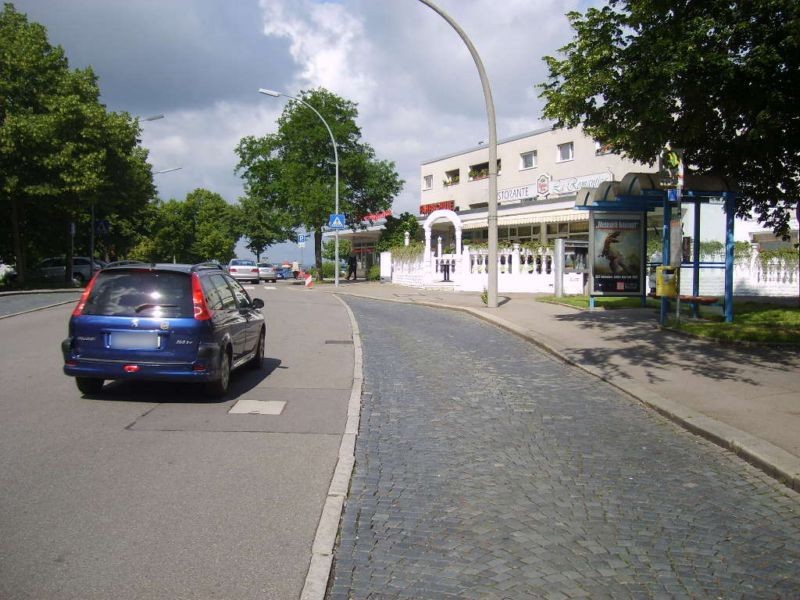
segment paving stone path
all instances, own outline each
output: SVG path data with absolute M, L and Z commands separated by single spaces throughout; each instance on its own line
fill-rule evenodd
M 692 435 L 597 380 L 555 360 L 516 337 L 466 315 L 436 309 L 348 298 L 361 328 L 365 358 L 365 382 L 354 475 L 343 516 L 328 596 L 331 600 L 381 598 L 567 599 L 571 598 L 800 598 L 800 496 L 718 447 Z

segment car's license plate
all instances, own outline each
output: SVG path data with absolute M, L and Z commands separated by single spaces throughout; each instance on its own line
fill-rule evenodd
M 147 332 L 112 332 L 109 337 L 109 347 L 115 349 L 146 349 L 144 350 L 157 349 L 159 346 L 159 337 L 157 333 Z

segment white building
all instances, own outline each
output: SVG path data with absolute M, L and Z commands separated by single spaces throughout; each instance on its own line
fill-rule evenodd
M 588 242 L 590 211 L 575 208 L 579 190 L 611 186 L 605 182 L 621 182 L 630 174 L 656 174 L 658 165 L 641 164 L 610 152 L 585 134 L 581 128 L 559 129 L 548 127 L 498 141 L 498 188 L 499 291 L 535 292 L 550 291 L 554 288 L 552 269 L 552 243 L 557 238 Z M 466 291 L 486 288 L 486 243 L 488 239 L 488 147 L 483 144 L 421 163 L 420 223 L 424 223 L 428 252 L 418 262 L 394 264 L 390 268 L 392 280 L 403 285 L 426 286 L 443 280 L 454 289 Z M 736 294 L 796 295 L 797 272 L 780 265 L 764 266 L 753 256 L 748 265 L 737 265 Z M 725 222 L 723 206 L 715 204 L 701 204 L 699 242 L 725 242 Z M 363 230 L 343 232 L 342 236 L 351 239 L 362 268 L 379 263 L 374 245 L 383 227 L 376 226 Z M 736 219 L 734 240 L 752 243 L 755 251 L 777 242 L 755 222 Z M 658 208 L 647 214 L 647 233 L 658 249 L 661 243 L 663 220 L 662 209 Z M 705 269 L 701 276 L 701 293 L 720 295 L 722 271 Z M 693 203 L 684 202 L 681 218 L 684 236 L 692 236 L 696 217 Z M 583 289 L 581 275 L 574 273 L 567 293 L 578 293 Z M 691 293 L 691 271 L 682 272 L 682 293 Z M 796 240 L 797 222 L 791 224 Z
M 574 210 L 576 194 L 582 187 L 598 187 L 603 181 L 619 180 L 628 172 L 650 171 L 655 169 L 611 153 L 583 133 L 582 129 L 555 129 L 548 127 L 498 141 L 498 241 L 550 243 L 554 238 L 589 239 L 588 212 Z M 423 162 L 421 166 L 421 190 L 420 212 L 423 217 L 440 208 L 456 211 L 463 224 L 463 243 L 483 243 L 487 242 L 488 146 L 478 146 Z M 453 243 L 451 228 L 445 224 L 435 227 L 435 235 L 442 235 L 447 247 Z

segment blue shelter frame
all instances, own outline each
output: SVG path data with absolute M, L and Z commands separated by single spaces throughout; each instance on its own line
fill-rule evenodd
M 693 179 L 699 183 L 708 183 L 708 176 L 687 176 L 687 188 L 681 191 L 681 203 L 693 203 L 695 211 L 692 251 L 692 261 L 680 265 L 693 267 L 692 296 L 687 299 L 694 316 L 699 315 L 699 304 L 700 268 L 724 268 L 723 314 L 726 322 L 734 322 L 733 301 L 734 235 L 735 210 L 739 194 L 730 190 L 705 190 L 709 185 L 699 185 L 699 189 L 691 189 Z M 659 208 L 663 208 L 662 259 L 670 256 L 671 222 L 672 209 L 680 204 L 677 189 L 663 190 L 638 185 L 637 179 L 642 178 L 652 180 L 654 174 L 638 174 L 630 173 L 620 182 L 607 182 L 595 190 L 580 190 L 576 207 L 581 210 L 627 213 L 642 212 L 645 219 L 647 214 Z M 722 199 L 725 215 L 725 257 L 724 264 L 700 261 L 700 205 L 712 202 L 718 203 Z M 665 325 L 670 307 L 670 299 L 662 296 L 660 322 Z M 644 305 L 648 293 L 643 289 L 641 297 Z M 638 186 L 641 193 L 635 194 L 630 192 Z M 594 297 L 590 296 L 590 305 L 594 307 Z

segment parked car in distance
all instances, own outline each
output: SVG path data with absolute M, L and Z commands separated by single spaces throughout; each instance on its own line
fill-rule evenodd
M 227 392 L 231 371 L 245 365 L 259 369 L 263 362 L 266 326 L 261 310 L 265 304 L 260 298 L 252 299 L 242 286 L 218 265 L 154 264 L 134 264 L 112 265 L 102 270 L 85 289 L 69 320 L 68 336 L 62 343 L 65 375 L 74 377 L 78 388 L 84 394 L 96 394 L 101 391 L 105 380 L 133 380 L 187 382 L 202 382 L 210 396 L 222 396 Z
M 94 259 L 94 268 L 92 271 L 91 261 L 89 257 L 73 257 L 72 277 L 75 284 L 79 286 L 83 285 L 89 281 L 94 274 L 105 266 L 106 262 L 99 259 Z M 62 282 L 64 281 L 66 266 L 66 257 L 53 257 L 42 260 L 35 269 L 37 273 L 47 280 Z
M 4 263 L 2 259 L 0 259 L 0 286 L 8 282 L 12 282 L 16 280 L 17 274 L 14 266 Z
M 268 281 L 274 283 L 277 281 L 278 276 L 275 268 L 271 263 L 258 263 L 259 276 L 261 280 Z
M 292 271 L 290 267 L 281 267 L 280 271 L 279 269 L 279 274 L 282 279 L 293 279 L 293 275 Z
M 231 259 L 228 266 L 228 271 L 231 276 L 238 281 L 249 281 L 253 283 L 259 283 L 260 278 L 258 266 L 255 261 L 248 259 Z

